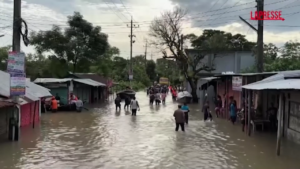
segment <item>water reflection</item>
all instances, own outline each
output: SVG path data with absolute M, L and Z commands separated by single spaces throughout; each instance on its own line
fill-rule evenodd
M 277 169 L 298 168 L 300 152 L 295 150 L 300 146 L 284 143 L 284 149 L 281 157 L 275 157 L 275 135 L 257 132 L 254 137 L 249 137 L 242 132 L 240 127 L 234 126 L 227 121 L 216 119 L 212 122 L 203 122 L 201 110 L 198 106 L 191 106 L 190 123 L 186 128 L 186 132 L 174 132 L 175 126 L 173 116 L 173 112 L 177 107 L 169 97 L 166 105 L 155 106 L 149 106 L 144 93 L 140 93 L 136 96 L 141 104 L 141 111 L 137 111 L 137 116 L 132 117 L 130 112 L 123 109 L 116 112 L 114 105 L 101 105 L 102 108 L 96 107 L 90 108 L 90 112 L 46 114 L 42 116 L 42 124 L 34 129 L 28 128 L 22 130 L 20 142 L 0 144 L 1 151 L 0 156 L 0 162 L 1 168 L 18 169 L 37 169 L 46 168 L 69 169 L 109 169 L 134 168 L 141 169 L 145 168 L 170 169 L 180 168 L 187 169 L 209 168 L 224 169 L 245 169 L 250 168 L 261 169 L 270 168 Z

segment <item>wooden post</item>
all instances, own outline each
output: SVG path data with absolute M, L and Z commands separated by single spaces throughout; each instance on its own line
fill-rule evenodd
M 253 91 L 249 90 L 248 91 L 248 110 L 247 114 L 248 112 L 247 124 L 248 128 L 247 126 L 248 132 L 249 137 L 251 133 L 251 94 L 252 96 L 251 92 Z
M 227 121 L 228 106 L 227 107 L 228 103 L 228 96 L 227 98 L 228 94 L 228 87 L 227 78 L 225 75 L 225 95 L 224 100 L 225 98 L 224 102 L 224 106 L 225 110 L 224 113 L 224 117 Z
M 277 138 L 276 153 L 278 157 L 280 154 L 281 143 L 282 131 L 282 121 L 283 113 L 282 109 L 283 105 L 282 100 L 282 93 L 280 93 L 279 100 L 278 116 L 278 125 L 277 134 Z
M 248 103 L 248 94 L 249 96 L 248 92 L 249 93 L 247 89 L 244 89 L 245 93 L 245 96 L 243 101 L 245 102 L 244 107 L 244 122 L 245 124 L 243 129 L 245 130 L 243 131 L 248 131 L 246 129 L 249 127 L 247 123 L 247 118 L 248 120 L 247 115 L 248 111 L 247 106 L 249 103 L 246 104 L 247 101 Z M 246 75 L 245 77 L 245 85 L 247 85 L 247 81 L 248 77 Z
M 36 107 L 37 101 L 35 101 L 34 104 L 34 108 L 33 121 L 32 128 L 35 128 L 35 121 L 36 111 Z

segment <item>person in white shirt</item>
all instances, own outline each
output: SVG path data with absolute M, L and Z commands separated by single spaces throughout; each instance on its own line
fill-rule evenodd
M 83 107 L 83 103 L 81 99 L 78 97 L 78 99 L 75 103 L 77 112 L 81 112 Z
M 139 108 L 139 104 L 135 97 L 134 97 L 132 101 L 131 99 L 130 108 L 131 106 L 132 116 L 136 116 L 136 113 Z

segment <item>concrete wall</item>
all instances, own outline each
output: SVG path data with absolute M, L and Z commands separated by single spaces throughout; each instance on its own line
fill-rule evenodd
M 241 51 L 237 51 L 239 52 L 225 52 L 220 54 L 219 53 L 215 59 L 212 54 L 206 55 L 201 61 L 201 63 L 199 63 L 198 67 L 202 67 L 205 63 L 205 65 L 214 66 L 215 70 L 211 72 L 213 73 L 230 72 L 240 73 L 243 70 L 247 68 L 252 67 L 255 63 L 255 58 L 251 52 Z M 194 50 L 192 50 L 187 53 L 188 54 L 190 58 L 191 57 L 197 56 L 198 51 Z M 206 71 L 202 71 L 199 73 L 203 73 Z
M 286 99 L 285 101 L 284 120 L 284 133 L 287 138 L 299 144 L 300 144 L 300 91 L 294 91 L 292 92 L 286 92 L 285 95 Z M 299 105 L 295 108 L 293 108 L 295 104 L 293 103 L 295 103 Z M 288 95 L 290 95 L 290 98 L 288 98 Z
M 85 103 L 90 103 L 91 95 L 91 89 L 92 87 L 90 86 L 78 83 L 77 82 L 74 86 L 74 93 L 78 98 L 79 96 L 81 100 L 87 102 Z
M 212 54 L 206 55 L 205 57 L 198 66 L 199 67 L 203 66 L 204 64 L 214 66 L 215 70 L 209 73 L 213 73 L 232 72 L 239 73 L 245 69 L 252 67 L 255 63 L 255 59 L 253 55 L 252 57 L 252 52 L 245 52 L 241 51 L 239 52 L 229 52 L 220 54 L 214 59 Z M 203 98 L 205 94 L 205 91 L 198 90 L 201 85 L 206 83 L 207 82 L 199 79 L 198 81 L 197 88 L 197 94 L 199 99 Z M 210 98 L 216 97 L 212 86 L 209 90 L 208 88 L 207 94 L 212 97 Z M 190 58 L 197 55 L 197 51 L 196 50 L 192 50 L 187 52 Z M 191 92 L 191 88 L 188 82 L 186 82 L 186 85 L 187 91 Z M 202 71 L 199 73 L 207 73 L 209 72 Z

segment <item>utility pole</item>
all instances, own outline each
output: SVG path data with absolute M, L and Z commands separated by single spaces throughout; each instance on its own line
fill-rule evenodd
M 263 15 L 258 18 L 258 27 L 257 48 L 257 71 L 259 72 L 263 72 L 264 70 L 263 64 L 264 62 L 264 58 L 263 60 L 264 51 L 263 46 L 264 48 L 263 33 Z M 264 11 L 264 0 L 256 0 L 257 4 L 257 12 L 258 14 Z
M 21 35 L 20 33 L 22 20 L 21 22 L 21 0 L 14 0 L 14 6 L 13 23 L 13 39 L 12 48 L 14 52 L 20 52 L 21 50 Z
M 21 35 L 20 33 L 22 24 L 21 13 L 21 0 L 14 0 L 13 23 L 13 37 L 12 48 L 14 52 L 20 52 L 21 50 Z M 16 122 L 17 123 L 12 126 L 11 137 L 9 138 L 13 141 L 17 141 L 19 138 L 19 128 L 17 125 L 20 123 L 18 117 L 19 117 L 19 113 L 17 108 L 15 108 L 12 120 Z M 19 99 L 19 97 L 14 95 L 13 100 L 16 103 L 18 103 Z
M 133 70 L 132 55 L 133 47 L 133 43 L 135 43 L 135 40 L 133 40 L 133 37 L 137 37 L 133 34 L 133 28 L 137 28 L 140 26 L 138 25 L 133 24 L 133 19 L 131 15 L 131 19 L 130 26 L 128 25 L 126 26 L 130 28 L 130 36 L 129 34 L 130 40 L 130 66 L 129 75 L 130 85 L 131 87 L 131 82 L 133 79 Z
M 257 32 L 257 42 L 256 47 L 257 51 L 256 56 L 256 67 L 258 72 L 263 72 L 264 70 L 263 64 L 264 62 L 264 51 L 263 46 L 264 48 L 263 33 L 263 28 L 264 30 L 263 23 L 263 16 L 259 16 L 259 12 L 261 11 L 262 13 L 264 9 L 264 0 L 256 0 L 257 4 L 257 15 L 261 18 L 256 18 L 258 22 L 258 28 L 256 28 L 253 26 L 251 24 L 241 17 L 238 17 L 244 22 L 251 28 L 256 32 Z
M 146 38 L 145 51 L 145 67 L 147 64 L 147 52 L 148 42 Z
M 151 60 L 153 60 L 153 55 L 151 51 L 151 56 L 150 54 Z

